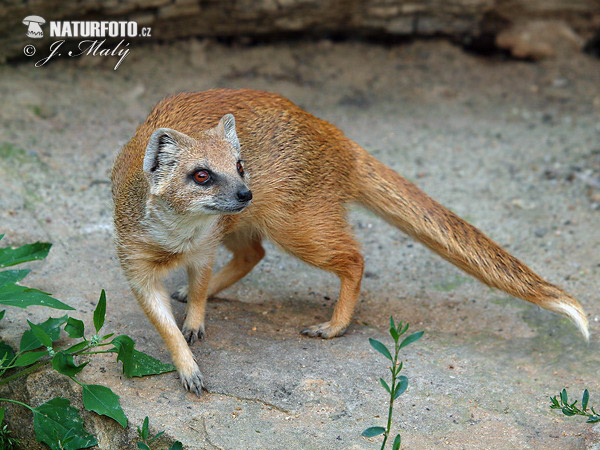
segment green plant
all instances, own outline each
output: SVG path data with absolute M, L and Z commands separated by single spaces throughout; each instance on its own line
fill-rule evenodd
M 40 305 L 62 310 L 73 310 L 75 309 L 53 298 L 48 293 L 16 284 L 28 275 L 30 270 L 24 269 L 19 270 L 5 270 L 0 272 L 0 304 L 24 308 L 35 305 Z M 16 248 L 0 248 L 0 268 L 4 268 L 31 261 L 44 259 L 48 254 L 52 244 L 47 243 L 37 242 L 38 243 L 29 244 Z M 4 316 L 5 311 L 0 311 L 0 321 Z M 0 234 L 0 241 L 4 236 L 4 234 Z
M 595 423 L 600 422 L 600 415 L 595 411 L 593 407 L 588 408 L 589 398 L 589 391 L 585 389 L 582 396 L 581 409 L 575 405 L 579 402 L 576 399 L 573 403 L 569 403 L 568 396 L 566 389 L 563 389 L 558 396 L 550 397 L 551 404 L 550 409 L 560 409 L 565 416 L 573 416 L 578 415 L 588 417 L 587 423 Z
M 176 369 L 170 364 L 165 364 L 146 354 L 136 350 L 134 341 L 128 336 L 122 335 L 114 338 L 112 333 L 103 336 L 99 334 L 104 325 L 106 310 L 106 296 L 103 289 L 93 316 L 94 333 L 87 338 L 83 321 L 66 315 L 36 324 L 28 321 L 29 329 L 22 334 L 18 351 L 0 341 L 0 386 L 27 375 L 49 364 L 57 372 L 68 377 L 81 386 L 84 409 L 109 417 L 125 428 L 128 422 L 119 402 L 119 396 L 106 386 L 82 383 L 77 376 L 89 362 L 88 358 L 94 354 L 115 353 L 118 361 L 122 362 L 123 373 L 128 377 L 137 377 L 168 372 Z M 69 400 L 58 397 L 36 407 L 13 399 L 0 398 L 0 402 L 14 403 L 32 411 L 36 441 L 45 443 L 52 449 L 72 449 L 87 448 L 98 444 L 95 437 L 85 431 L 79 411 L 71 405 Z M 0 304 L 25 308 L 36 304 L 63 310 L 75 309 L 53 298 L 48 293 L 16 284 L 28 274 L 30 270 L 0 270 Z M 52 244 L 38 242 L 17 248 L 0 248 L 0 268 L 45 258 Z M 69 345 L 59 345 L 61 329 L 71 338 L 80 340 Z M 0 321 L 4 316 L 4 309 L 0 314 Z M 110 347 L 103 350 L 98 350 L 102 347 Z M 7 439 L 9 433 L 4 433 Z
M 7 450 L 12 450 L 18 447 L 20 443 L 18 439 L 11 437 L 12 431 L 8 428 L 8 424 L 4 423 L 4 416 L 5 412 L 4 408 L 0 408 L 0 449 Z
M 389 369 L 391 373 L 391 384 L 389 384 L 382 378 L 379 379 L 381 385 L 387 392 L 389 396 L 388 418 L 386 427 L 377 426 L 369 427 L 362 432 L 362 436 L 371 437 L 377 436 L 383 433 L 384 437 L 381 448 L 383 450 L 390 435 L 392 420 L 394 402 L 399 396 L 405 392 L 408 386 L 408 380 L 406 376 L 399 374 L 404 364 L 398 360 L 399 351 L 403 348 L 421 338 L 424 332 L 420 331 L 412 334 L 400 341 L 400 337 L 406 333 L 409 327 L 408 322 L 404 327 L 401 321 L 396 327 L 392 316 L 390 318 L 390 327 L 389 332 L 394 342 L 394 351 L 393 355 L 385 345 L 379 341 L 371 338 L 369 340 L 372 347 L 378 352 L 391 361 L 392 365 Z M 401 435 L 397 434 L 392 445 L 392 450 L 399 450 L 401 442 Z
M 155 436 L 150 437 L 149 432 L 149 419 L 146 415 L 141 429 L 138 425 L 137 430 L 138 434 L 141 440 L 137 442 L 137 447 L 142 450 L 151 450 L 150 445 L 152 443 L 162 435 L 165 431 L 161 431 L 154 435 Z M 181 441 L 177 441 L 167 450 L 182 450 L 183 447 Z

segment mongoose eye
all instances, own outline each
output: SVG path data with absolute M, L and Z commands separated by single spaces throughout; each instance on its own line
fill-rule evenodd
M 239 175 L 243 177 L 245 172 L 241 161 L 238 161 L 237 164 L 237 170 L 239 174 Z
M 199 170 L 193 174 L 193 180 L 199 184 L 205 184 L 210 178 L 210 174 L 205 170 Z

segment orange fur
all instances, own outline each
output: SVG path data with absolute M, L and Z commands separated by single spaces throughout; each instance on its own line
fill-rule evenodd
M 260 241 L 266 237 L 307 263 L 336 274 L 342 280 L 339 298 L 330 321 L 304 329 L 303 334 L 328 338 L 341 335 L 349 325 L 359 294 L 364 260 L 346 220 L 345 204 L 354 201 L 365 205 L 457 266 L 485 283 L 543 307 L 570 316 L 587 338 L 587 319 L 579 303 L 559 288 L 545 281 L 475 228 L 429 197 L 415 186 L 371 156 L 334 126 L 304 111 L 282 96 L 259 91 L 218 89 L 199 93 L 179 93 L 160 102 L 117 157 L 112 176 L 118 253 L 127 276 L 140 303 L 165 340 L 186 387 L 198 393 L 202 384 L 200 373 L 186 344 L 204 333 L 204 310 L 207 294 L 213 295 L 245 276 L 265 255 Z M 238 214 L 203 215 L 198 212 L 204 203 L 229 193 L 229 187 L 204 189 L 189 183 L 186 174 L 194 164 L 210 164 L 226 181 L 223 186 L 236 183 L 237 137 L 246 173 L 242 183 L 253 191 L 252 203 Z M 190 280 L 188 312 L 184 325 L 184 335 L 176 329 L 160 279 L 166 272 L 179 265 L 187 266 Z M 164 158 L 171 157 L 159 177 L 142 169 L 146 152 L 157 129 L 169 129 L 174 142 Z M 209 281 L 214 249 L 222 242 L 233 252 L 233 259 Z M 233 121 L 225 121 L 225 114 L 234 114 L 237 136 L 230 134 Z

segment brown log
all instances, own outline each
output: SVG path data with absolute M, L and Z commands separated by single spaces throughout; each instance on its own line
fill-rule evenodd
M 6 0 L 0 4 L 0 61 L 22 55 L 24 45 L 31 44 L 47 45 L 50 40 L 47 35 L 48 23 L 43 26 L 45 36 L 43 40 L 32 40 L 26 36 L 27 27 L 21 22 L 26 16 L 35 15 L 51 20 L 135 20 L 142 26 L 152 26 L 152 38 L 164 40 L 186 37 L 209 37 L 272 36 L 291 33 L 315 36 L 400 36 L 413 37 L 439 35 L 463 40 L 489 33 L 494 35 L 512 25 L 531 20 L 561 20 L 586 39 L 600 26 L 600 0 L 189 0 L 44 0 Z

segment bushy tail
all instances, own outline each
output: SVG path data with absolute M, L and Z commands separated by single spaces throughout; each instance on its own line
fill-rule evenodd
M 589 340 L 588 322 L 582 306 L 573 298 L 558 287 L 547 282 L 477 229 L 428 196 L 414 185 L 361 149 L 357 149 L 358 171 L 356 190 L 359 202 L 411 236 L 415 238 L 455 265 L 488 285 L 502 290 L 512 295 L 536 304 L 544 308 L 567 316 L 575 323 L 585 338 Z

